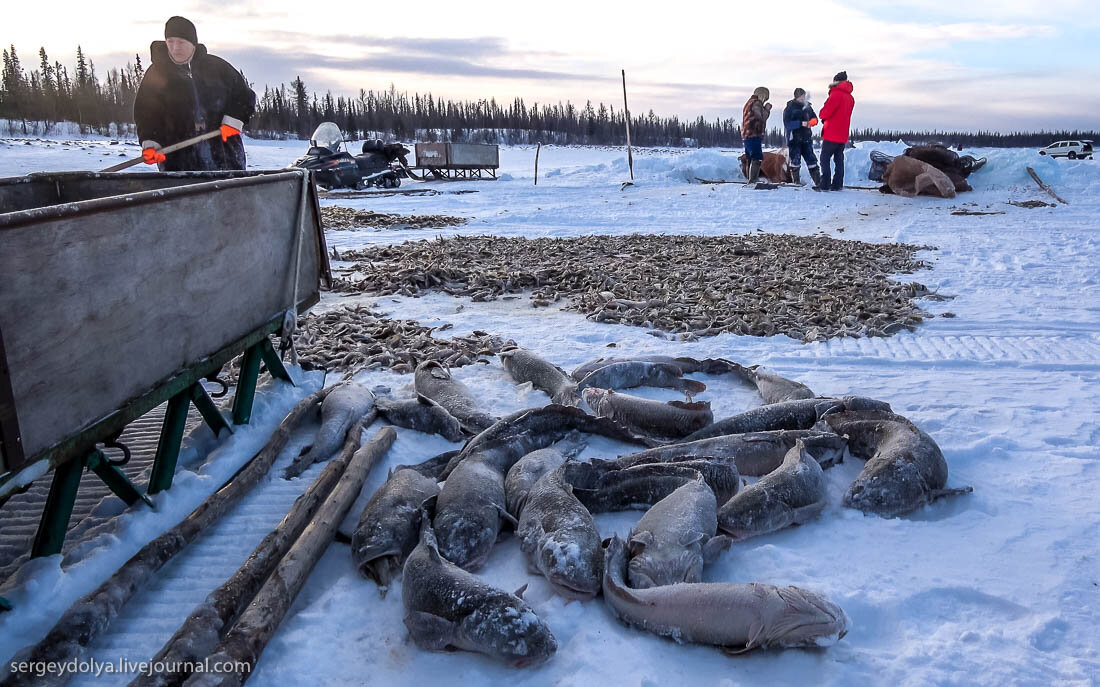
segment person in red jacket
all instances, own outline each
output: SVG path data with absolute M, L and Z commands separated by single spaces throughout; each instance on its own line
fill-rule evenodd
M 823 123 L 822 137 L 823 141 L 820 156 L 821 182 L 814 190 L 829 191 L 839 191 L 843 188 L 844 170 L 844 149 L 849 139 L 850 120 L 854 108 L 853 85 L 848 79 L 846 71 L 837 73 L 830 85 L 828 98 L 818 114 Z M 830 173 L 831 162 L 835 162 L 835 174 Z

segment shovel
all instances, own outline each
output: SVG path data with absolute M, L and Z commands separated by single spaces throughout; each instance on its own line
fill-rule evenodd
M 186 148 L 202 141 L 214 138 L 221 135 L 220 129 L 196 136 L 168 146 L 157 151 L 165 155 Z M 144 162 L 144 157 L 138 155 L 138 157 L 125 161 L 100 171 L 100 173 L 108 173 L 120 171 Z

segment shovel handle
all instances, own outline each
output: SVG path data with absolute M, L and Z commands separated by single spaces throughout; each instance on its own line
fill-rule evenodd
M 221 135 L 220 129 L 212 131 L 196 136 L 160 149 L 158 152 L 167 155 L 205 140 L 211 139 Z M 108 173 L 120 171 L 144 162 L 144 157 L 140 156 L 101 170 L 101 173 Z

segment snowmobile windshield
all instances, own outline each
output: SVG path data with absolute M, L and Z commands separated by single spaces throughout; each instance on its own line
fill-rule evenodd
M 338 151 L 340 146 L 343 142 L 342 134 L 338 126 L 332 122 L 322 122 L 313 133 L 310 140 L 311 145 L 315 147 L 326 148 L 334 152 Z

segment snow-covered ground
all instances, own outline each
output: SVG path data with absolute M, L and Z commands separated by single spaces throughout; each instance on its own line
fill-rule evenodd
M 932 313 L 955 313 L 894 337 L 802 344 L 786 337 L 755 338 L 724 335 L 691 343 L 664 342 L 635 327 L 591 323 L 575 312 L 530 308 L 525 300 L 478 303 L 446 297 L 365 299 L 396 317 L 454 325 L 454 334 L 479 329 L 514 339 L 567 369 L 600 355 L 642 352 L 724 357 L 765 365 L 824 394 L 858 393 L 888 401 L 937 439 L 950 464 L 949 486 L 973 485 L 974 494 L 940 502 L 902 519 L 886 520 L 842 508 L 839 499 L 862 465 L 854 459 L 828 472 L 832 501 L 822 518 L 810 524 L 736 545 L 704 573 L 706 579 L 794 584 L 821 591 L 848 611 L 853 629 L 838 645 L 819 651 L 760 652 L 733 659 L 707 647 L 684 646 L 620 625 L 598 600 L 583 603 L 556 598 L 542 579 L 528 574 L 514 537 L 500 541 L 482 575 L 507 590 L 530 584 L 526 597 L 555 633 L 560 647 L 553 660 L 538 669 L 515 671 L 476 655 L 422 653 L 406 638 L 399 583 L 384 600 L 352 567 L 347 546 L 332 544 L 259 663 L 250 684 L 449 684 L 456 680 L 493 684 L 943 684 L 1098 684 L 1100 675 L 1100 437 L 1100 235 L 1100 161 L 1053 161 L 1030 150 L 969 150 L 990 160 L 971 180 L 976 190 L 952 200 L 889 197 L 868 190 L 819 195 L 807 189 L 750 190 L 738 185 L 701 185 L 693 178 L 738 179 L 737 151 L 635 151 L 635 186 L 619 191 L 628 176 L 622 150 L 542 147 L 538 186 L 533 183 L 534 148 L 503 148 L 501 181 L 425 184 L 440 195 L 325 199 L 325 203 L 403 214 L 444 214 L 471 217 L 467 226 L 435 230 L 328 232 L 329 244 L 341 248 L 472 232 L 517 236 L 572 236 L 590 233 L 824 233 L 838 238 L 937 245 L 924 255 L 934 269 L 906 276 L 955 299 L 921 304 Z M 209 589 L 235 569 L 286 510 L 295 493 L 274 475 L 219 527 L 166 569 L 155 593 L 142 593 L 90 654 L 100 660 L 150 658 Z M 32 601 L 66 594 L 38 611 L 0 614 L 0 659 L 39 638 L 76 590 L 92 588 L 152 531 L 147 523 L 89 553 L 86 565 L 62 572 L 48 563 L 29 573 L 22 592 Z M 136 146 L 92 140 L 70 143 L 0 139 L 0 177 L 48 169 L 101 168 L 137 152 Z M 498 414 L 548 401 L 541 392 L 521 393 L 497 362 L 455 371 Z M 452 447 L 442 439 L 400 429 L 398 443 L 370 479 L 349 519 L 353 520 L 390 465 L 420 461 Z M 758 400 L 725 378 L 705 378 L 716 417 L 751 407 Z M 306 148 L 302 142 L 248 142 L 250 167 L 282 168 Z M 847 183 L 864 187 L 870 149 L 899 153 L 903 145 L 885 142 L 849 150 Z M 1052 200 L 1026 175 L 1030 164 L 1070 205 L 1024 210 L 1006 201 Z M 640 512 L 597 517 L 602 533 L 626 534 Z M 367 382 L 405 390 L 412 377 L 382 372 L 363 374 Z M 594 438 L 583 456 L 612 455 L 629 447 Z M 274 394 L 265 426 L 293 399 Z M 240 461 L 242 448 L 227 443 L 220 451 L 226 462 Z M 302 490 L 322 467 L 316 465 L 295 483 Z M 957 208 L 1005 213 L 954 217 Z M 308 439 L 300 435 L 288 447 L 283 463 Z M 325 297 L 319 308 L 338 307 L 349 299 Z M 665 390 L 645 390 L 649 398 L 675 398 Z

